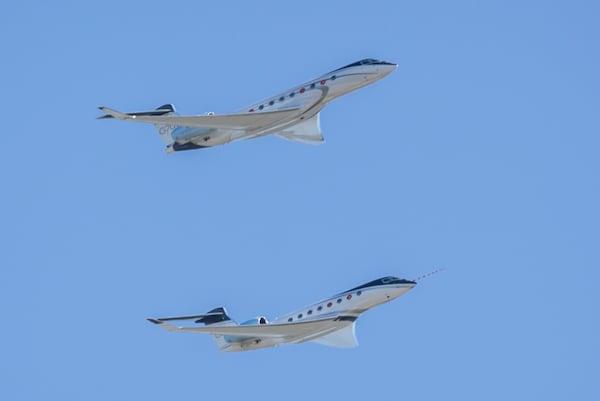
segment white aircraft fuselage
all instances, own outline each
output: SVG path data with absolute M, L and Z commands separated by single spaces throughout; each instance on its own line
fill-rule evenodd
M 266 135 L 280 131 L 317 115 L 326 104 L 339 97 L 380 80 L 391 73 L 397 68 L 397 64 L 381 61 L 366 59 L 332 71 L 274 96 L 249 106 L 239 112 L 246 112 L 250 113 L 274 111 L 298 108 L 298 113 L 285 120 L 264 128 L 254 133 L 240 134 L 232 133 L 231 141 Z
M 98 118 L 114 118 L 138 122 L 145 122 L 155 124 L 169 152 L 202 148 L 225 144 L 230 142 L 273 134 L 289 140 L 311 144 L 318 144 L 324 141 L 320 130 L 319 113 L 326 104 L 334 99 L 385 77 L 397 68 L 397 64 L 373 59 L 364 59 L 329 72 L 286 91 L 251 105 L 233 114 L 219 115 L 212 114 L 192 116 L 177 116 L 173 105 L 164 105 L 155 110 L 141 112 L 123 113 L 104 107 L 99 108 L 108 113 Z
M 212 310 L 206 314 L 200 315 L 164 318 L 148 320 L 168 330 L 206 333 L 212 334 L 220 350 L 225 352 L 246 351 L 292 343 L 313 342 L 335 347 L 348 348 L 357 346 L 355 334 L 355 322 L 360 315 L 367 310 L 401 296 L 411 290 L 416 285 L 415 281 L 391 277 L 384 277 L 343 292 L 277 318 L 269 322 L 263 315 L 238 324 L 228 316 L 225 308 L 221 307 Z M 193 320 L 197 323 L 205 323 L 203 327 L 189 327 L 174 326 L 166 323 L 171 320 Z

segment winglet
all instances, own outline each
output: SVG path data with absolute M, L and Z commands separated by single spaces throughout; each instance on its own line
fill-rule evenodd
M 99 106 L 98 109 L 99 109 L 107 114 L 97 117 L 97 119 L 115 118 L 123 120 L 134 119 L 135 119 L 135 115 L 132 116 L 104 106 Z
M 172 325 L 159 319 L 151 318 L 147 318 L 148 321 L 152 323 L 156 324 L 166 330 L 171 331 L 181 331 L 182 329 L 181 327 L 175 326 Z

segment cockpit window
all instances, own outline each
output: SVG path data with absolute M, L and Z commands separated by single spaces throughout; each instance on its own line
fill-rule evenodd
M 387 276 L 367 283 L 357 287 L 351 289 L 345 292 L 351 292 L 359 290 L 370 287 L 373 287 L 381 285 L 386 285 L 395 283 L 404 284 L 415 284 L 415 282 L 410 280 L 402 279 L 397 277 L 391 276 Z M 357 295 L 361 295 L 358 292 Z
M 353 63 L 352 63 L 341 68 L 346 68 L 358 66 L 362 65 L 377 64 L 377 60 L 373 59 L 364 59 L 357 62 Z
M 347 65 L 338 69 L 333 71 L 336 71 L 347 68 L 354 67 L 362 65 L 368 65 L 383 64 L 390 65 L 394 63 L 392 63 L 387 62 L 378 60 L 370 58 L 367 58 Z

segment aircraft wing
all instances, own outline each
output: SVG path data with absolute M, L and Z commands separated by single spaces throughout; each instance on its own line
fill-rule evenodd
M 317 113 L 316 115 L 309 119 L 274 134 L 274 135 L 287 140 L 312 145 L 318 145 L 323 143 L 324 139 L 320 127 L 320 113 Z
M 256 338 L 276 338 L 284 342 L 291 342 L 296 343 L 310 341 L 314 339 L 345 328 L 353 324 L 357 317 L 351 316 L 338 315 L 333 317 L 297 322 L 278 324 L 248 325 L 222 326 L 212 325 L 200 327 L 186 327 L 174 326 L 162 320 L 150 318 L 148 320 L 170 331 L 177 331 L 241 337 Z
M 98 118 L 114 118 L 128 121 L 191 127 L 219 128 L 223 129 L 246 130 L 258 129 L 265 126 L 269 126 L 286 119 L 290 119 L 299 114 L 301 108 L 295 108 L 273 111 L 215 115 L 194 115 L 190 116 L 168 115 L 148 115 L 151 113 L 125 113 L 106 107 L 102 106 L 98 108 L 107 114 Z

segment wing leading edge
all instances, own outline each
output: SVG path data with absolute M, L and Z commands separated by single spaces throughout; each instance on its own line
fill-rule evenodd
M 279 343 L 299 343 L 309 341 L 314 341 L 326 345 L 345 348 L 357 345 L 354 335 L 354 323 L 357 317 L 353 316 L 337 316 L 330 318 L 291 323 L 277 324 L 222 326 L 212 325 L 201 327 L 185 327 L 172 325 L 162 320 L 151 318 L 147 319 L 167 330 L 184 332 L 203 333 L 214 335 L 233 336 L 246 339 L 259 338 L 277 339 Z M 339 336 L 331 336 L 341 331 Z
M 187 116 L 150 114 L 146 112 L 134 113 L 123 113 L 110 108 L 102 106 L 98 108 L 107 114 L 98 118 L 114 118 L 128 121 L 179 126 L 229 129 L 240 130 L 252 130 L 276 124 L 281 121 L 293 118 L 298 115 L 301 110 L 300 108 L 294 108 L 274 111 L 230 114 L 214 115 L 205 115 Z

